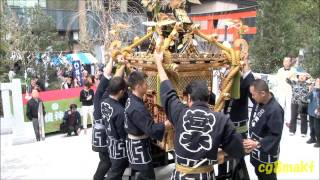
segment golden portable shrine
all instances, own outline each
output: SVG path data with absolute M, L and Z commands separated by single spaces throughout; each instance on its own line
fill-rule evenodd
M 169 1 L 161 0 L 142 0 L 142 4 L 148 9 L 149 17 L 150 21 L 143 23 L 147 26 L 147 34 L 142 37 L 134 39 L 132 44 L 122 49 L 118 46 L 122 43 L 117 39 L 110 44 L 113 46 L 112 57 L 115 58 L 118 54 L 123 54 L 129 62 L 131 68 L 135 68 L 141 70 L 147 75 L 147 79 L 149 90 L 145 97 L 145 101 L 156 122 L 165 122 L 166 116 L 161 106 L 159 99 L 159 80 L 157 76 L 157 69 L 154 60 L 153 53 L 156 49 L 164 53 L 164 67 L 180 98 L 184 99 L 184 90 L 187 84 L 193 80 L 206 80 L 208 83 L 208 87 L 212 87 L 213 70 L 218 70 L 226 66 L 230 66 L 230 71 L 219 78 L 222 80 L 219 87 L 220 91 L 220 95 L 214 107 L 212 107 L 214 111 L 220 111 L 223 109 L 225 100 L 231 98 L 239 98 L 240 76 L 241 76 L 239 71 L 242 67 L 243 62 L 248 54 L 248 46 L 245 40 L 241 39 L 234 40 L 233 47 L 228 47 L 217 41 L 216 35 L 209 35 L 203 34 L 200 30 L 199 25 L 194 24 L 188 16 L 185 10 L 186 0 L 173 0 Z M 206 41 L 216 45 L 219 51 L 215 53 L 209 52 L 202 52 L 198 50 L 196 36 Z M 165 133 L 163 141 L 157 143 L 161 149 L 168 151 L 173 149 L 174 129 Z M 239 34 L 247 27 L 238 22 L 234 22 L 234 28 L 238 28 Z M 146 51 L 137 51 L 134 49 L 143 43 L 148 43 Z M 197 0 L 188 0 L 188 3 L 201 3 Z

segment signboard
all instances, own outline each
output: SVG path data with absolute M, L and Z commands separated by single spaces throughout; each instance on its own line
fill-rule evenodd
M 43 101 L 45 108 L 46 113 L 45 118 L 45 133 L 48 133 L 60 131 L 59 130 L 61 122 L 62 124 L 64 112 L 69 109 L 69 105 L 75 103 L 73 104 L 77 104 L 77 109 L 81 115 L 82 111 L 81 110 L 81 104 L 79 100 L 80 92 L 83 88 L 70 88 L 72 89 L 59 90 L 55 90 L 40 92 L 40 99 Z M 23 101 L 25 120 L 29 121 L 26 117 L 26 106 L 28 99 L 25 98 L 25 94 L 23 94 Z M 87 124 L 91 123 L 90 119 Z M 92 88 L 95 90 L 95 87 Z
M 78 81 L 77 81 L 81 87 L 82 86 L 83 86 L 82 78 L 81 67 L 81 63 L 78 59 L 78 61 L 73 61 L 72 63 L 73 71 L 72 69 L 73 78 L 77 78 Z

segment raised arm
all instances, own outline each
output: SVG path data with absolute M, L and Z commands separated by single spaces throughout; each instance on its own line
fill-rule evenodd
M 255 100 L 252 98 L 252 94 L 250 92 L 250 86 L 251 84 L 255 79 L 251 71 L 247 73 L 246 76 L 243 76 L 243 79 L 240 85 L 240 92 L 241 90 L 245 91 L 243 93 L 244 97 L 242 98 L 247 98 L 249 97 L 252 103 Z M 241 91 L 240 94 L 242 93 Z
M 109 76 L 110 78 L 112 74 L 113 60 L 114 59 L 110 58 L 105 68 L 104 67 L 104 71 L 103 74 L 105 78 L 109 78 L 110 80 Z
M 166 114 L 171 122 L 171 123 L 175 125 L 179 119 L 179 116 L 182 111 L 186 106 L 181 102 L 177 94 L 168 78 L 168 77 L 162 65 L 163 55 L 162 53 L 156 53 L 154 54 L 155 58 L 155 61 L 157 66 L 160 79 L 160 92 L 161 102 L 165 110 Z
M 162 64 L 163 58 L 163 53 L 155 52 L 154 54 L 156 66 L 157 66 L 159 76 L 160 80 L 160 83 L 166 80 L 169 80 L 167 75 Z
M 290 85 L 292 86 L 296 84 L 296 81 L 293 80 L 289 78 L 286 78 L 286 82 Z
M 117 70 L 114 76 L 117 77 L 122 77 L 124 76 L 124 72 L 126 67 L 127 62 L 128 64 L 127 60 L 125 60 L 124 56 L 121 54 L 117 56 L 117 61 L 120 66 Z
M 94 105 L 94 113 L 93 113 L 96 120 L 100 119 L 101 117 L 100 106 L 101 100 L 109 84 L 109 82 L 112 76 L 113 59 L 112 61 L 111 57 L 107 64 L 105 68 L 104 67 L 103 75 L 97 88 L 95 94 L 94 92 L 94 97 L 93 101 Z
M 252 102 L 254 101 L 251 94 L 249 89 L 250 87 L 250 85 L 255 79 L 251 69 L 249 61 L 246 56 L 244 61 L 244 65 L 241 71 L 242 76 L 242 80 L 240 86 L 240 93 L 241 97 L 239 98 L 247 98 L 249 97 Z

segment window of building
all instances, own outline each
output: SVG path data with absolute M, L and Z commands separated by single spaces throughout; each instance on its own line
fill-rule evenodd
M 218 21 L 220 20 L 215 19 L 217 20 L 213 20 L 213 28 L 216 29 L 218 25 Z
M 248 42 L 252 41 L 254 37 L 254 35 L 252 34 L 243 34 L 242 37 L 244 39 Z
M 255 27 L 256 25 L 256 17 L 249 17 L 247 18 L 242 18 L 241 20 L 244 25 L 246 25 L 250 27 Z

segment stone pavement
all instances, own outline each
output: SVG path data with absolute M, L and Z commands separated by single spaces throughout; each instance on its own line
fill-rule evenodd
M 45 141 L 19 145 L 11 145 L 11 135 L 1 135 L 1 179 L 37 179 L 41 180 L 48 179 L 75 179 L 79 180 L 84 179 L 91 179 L 96 169 L 99 160 L 98 153 L 93 152 L 91 149 L 91 129 L 87 135 L 82 134 L 79 136 L 66 137 L 65 135 L 60 134 L 47 137 Z M 299 172 L 281 173 L 278 175 L 278 179 L 319 179 L 319 149 L 314 148 L 313 145 L 309 145 L 305 143 L 308 137 L 303 138 L 298 134 L 291 136 L 288 135 L 287 129 L 284 129 L 283 137 L 281 143 L 280 162 L 285 163 L 296 164 L 307 163 L 315 165 L 312 173 L 307 165 L 304 173 Z M 158 180 L 165 180 L 169 179 L 170 174 L 174 166 L 172 164 L 167 166 L 155 169 Z M 253 168 L 246 157 L 247 164 L 251 179 L 256 179 Z

